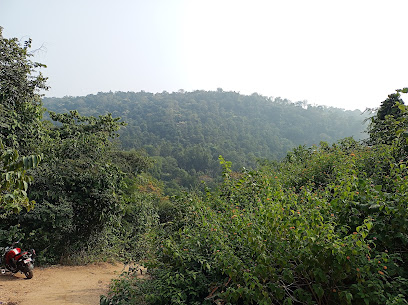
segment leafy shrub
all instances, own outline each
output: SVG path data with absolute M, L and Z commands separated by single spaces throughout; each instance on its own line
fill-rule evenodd
M 224 169 L 224 182 L 217 192 L 208 192 L 203 196 L 189 194 L 184 199 L 184 216 L 175 228 L 163 235 L 156 235 L 157 251 L 146 263 L 152 278 L 147 281 L 136 281 L 129 277 L 115 283 L 110 297 L 104 300 L 110 304 L 121 304 L 125 285 L 134 297 L 128 300 L 129 304 L 136 304 L 141 300 L 149 304 L 400 304 L 406 304 L 407 280 L 407 212 L 406 208 L 407 194 L 406 164 L 404 160 L 395 161 L 388 146 L 367 147 L 349 139 L 329 146 L 323 142 L 320 147 L 296 149 L 280 164 L 250 172 L 234 173 L 229 169 L 231 164 L 221 159 Z M 372 170 L 373 166 L 383 170 Z

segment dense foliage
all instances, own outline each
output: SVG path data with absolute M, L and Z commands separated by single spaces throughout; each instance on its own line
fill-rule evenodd
M 21 240 L 25 247 L 32 247 L 37 249 L 39 263 L 79 260 L 78 256 L 84 255 L 83 261 L 90 261 L 95 254 L 109 255 L 109 251 L 120 257 L 126 249 L 134 249 L 138 236 L 145 232 L 149 214 L 155 214 L 157 208 L 147 209 L 148 203 L 157 201 L 164 196 L 160 194 L 151 195 L 138 189 L 146 184 L 153 185 L 157 182 L 147 177 L 143 181 L 135 179 L 152 164 L 145 155 L 136 151 L 119 151 L 113 141 L 118 131 L 124 124 L 109 114 L 105 114 L 98 117 L 80 115 L 76 110 L 61 114 L 50 112 L 48 121 L 43 119 L 44 111 L 39 90 L 47 88 L 44 77 L 37 69 L 46 66 L 31 61 L 30 40 L 22 43 L 15 39 L 6 39 L 0 34 L 0 175 L 0 244 L 5 246 L 16 240 Z M 143 223 L 130 220 L 138 213 L 143 217 Z M 140 202 L 135 198 L 143 198 L 144 206 L 140 208 Z M 131 234 L 124 230 L 129 229 L 129 223 L 132 223 Z
M 345 111 L 341 109 L 309 105 L 305 102 L 292 103 L 287 100 L 279 98 L 269 98 L 255 94 L 248 96 L 233 92 L 218 91 L 204 91 L 163 93 L 131 92 L 100 93 L 83 97 L 44 98 L 44 104 L 48 109 L 59 112 L 77 110 L 83 114 L 96 116 L 111 113 L 122 118 L 128 125 L 121 129 L 119 140 L 123 149 L 142 148 L 157 161 L 150 172 L 158 179 L 165 182 L 166 193 L 173 195 L 180 186 L 191 187 L 203 179 L 210 185 L 214 178 L 219 178 L 220 170 L 217 156 L 222 155 L 233 163 L 234 170 L 244 167 L 254 168 L 258 159 L 280 159 L 291 149 L 299 145 L 313 145 L 322 140 L 332 143 L 344 137 L 353 136 L 358 139 L 362 137 L 364 116 L 358 111 Z
M 180 206 L 181 216 L 175 217 L 165 229 L 156 231 L 153 237 L 157 249 L 146 262 L 151 277 L 147 280 L 138 280 L 131 273 L 113 283 L 110 297 L 103 297 L 100 304 L 407 304 L 408 282 L 408 211 L 406 205 L 408 198 L 407 159 L 405 151 L 408 145 L 404 135 L 407 126 L 400 125 L 391 144 L 367 145 L 348 138 L 331 145 L 324 142 L 309 148 L 301 146 L 288 153 L 282 162 L 265 162 L 263 167 L 255 171 L 232 172 L 230 163 L 221 158 L 224 181 L 218 190 L 204 195 L 190 194 L 184 197 Z M 400 103 L 401 115 L 398 120 L 406 122 L 406 106 Z M 369 132 L 376 127 L 377 116 L 372 117 Z M 389 133 L 396 130 L 388 127 Z
M 407 110 L 401 97 L 401 93 L 408 93 L 408 88 L 396 90 L 396 92 L 389 95 L 387 99 L 382 102 L 380 107 L 374 116 L 370 120 L 370 125 L 368 131 L 370 136 L 367 142 L 370 144 L 378 144 L 382 143 L 387 144 L 392 144 L 396 139 L 400 138 L 401 132 L 405 138 L 407 134 L 407 129 L 408 125 L 406 112 Z
M 30 201 L 27 195 L 28 187 L 32 180 L 32 177 L 28 175 L 26 171 L 36 167 L 41 160 L 41 156 L 35 155 L 20 158 L 16 149 L 6 149 L 0 139 L 0 153 L 1 151 L 0 160 L 0 208 L 0 219 L 5 217 L 11 213 L 18 213 L 24 208 L 29 211 L 34 205 L 34 201 Z
M 33 151 L 41 138 L 42 132 L 41 120 L 43 111 L 41 105 L 41 96 L 38 91 L 42 89 L 47 89 L 46 80 L 38 69 L 46 66 L 30 60 L 33 54 L 29 52 L 31 45 L 31 40 L 25 41 L 22 47 L 16 38 L 11 39 L 7 39 L 2 36 L 2 29 L 0 26 L 0 138 L 7 147 L 13 147 L 21 153 L 26 154 Z
M 41 89 L 46 89 L 45 79 L 37 69 L 45 66 L 30 60 L 32 55 L 29 51 L 31 40 L 26 41 L 22 47 L 17 39 L 7 39 L 2 37 L 2 29 L 0 26 L 0 174 L 0 216 L 2 217 L 11 212 L 19 212 L 23 208 L 31 209 L 34 203 L 27 198 L 27 191 L 31 178 L 26 171 L 37 166 L 41 158 L 34 146 L 42 137 L 42 119 L 41 96 L 37 93 Z M 32 155 L 24 157 L 25 153 Z

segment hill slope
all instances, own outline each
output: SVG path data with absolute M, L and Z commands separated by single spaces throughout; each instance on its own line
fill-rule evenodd
M 75 109 L 84 115 L 98 115 L 111 113 L 116 117 L 120 117 L 129 124 L 121 132 L 120 142 L 124 149 L 144 149 L 152 156 L 156 156 L 155 174 L 158 178 L 184 185 L 194 184 L 197 173 L 213 176 L 218 169 L 218 156 L 223 155 L 225 159 L 232 161 L 236 169 L 244 166 L 251 167 L 255 165 L 257 158 L 278 159 L 284 156 L 288 150 L 296 146 L 317 144 L 321 141 L 333 142 L 344 137 L 354 136 L 357 140 L 362 137 L 364 117 L 360 111 L 346 111 L 342 109 L 308 105 L 303 102 L 294 103 L 278 98 L 269 98 L 256 94 L 248 96 L 233 92 L 225 92 L 220 89 L 216 91 L 203 91 L 166 93 L 129 92 L 103 93 L 81 97 L 47 98 L 43 100 L 45 108 L 57 112 L 64 112 Z

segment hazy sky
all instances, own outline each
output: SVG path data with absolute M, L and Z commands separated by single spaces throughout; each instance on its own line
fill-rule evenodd
M 214 90 L 218 88 L 249 94 L 255 92 L 267 96 L 287 98 L 293 101 L 300 101 L 349 109 L 376 107 L 394 90 L 408 86 L 408 43 L 407 39 L 408 21 L 408 0 L 344 0 L 340 1 L 324 0 L 250 0 L 245 1 L 213 0 L 69 0 L 0 0 L 0 26 L 4 27 L 3 37 L 32 38 L 34 48 L 43 47 L 34 58 L 48 66 L 43 72 L 49 79 L 50 90 L 46 96 L 84 95 L 110 91 L 144 91 L 154 92 L 186 90 Z

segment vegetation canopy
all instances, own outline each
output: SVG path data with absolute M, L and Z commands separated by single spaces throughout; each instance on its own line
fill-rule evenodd
M 45 98 L 43 103 L 48 109 L 58 112 L 77 110 L 83 114 L 96 116 L 110 113 L 121 117 L 128 125 L 119 131 L 120 135 L 119 140 L 122 149 L 143 149 L 156 161 L 150 171 L 155 178 L 164 182 L 164 190 L 166 194 L 173 195 L 181 191 L 197 187 L 201 181 L 205 181 L 210 188 L 217 184 L 221 173 L 217 156 L 222 155 L 231 162 L 235 171 L 243 167 L 255 168 L 260 160 L 277 160 L 283 158 L 289 150 L 299 145 L 311 146 L 322 141 L 332 143 L 344 137 L 353 136 L 357 139 L 363 138 L 365 127 L 362 123 L 366 115 L 358 111 L 347 111 L 336 108 L 310 105 L 305 102 L 294 103 L 282 98 L 265 97 L 255 93 L 251 95 L 243 95 L 236 92 L 227 92 L 220 89 L 216 91 L 198 91 L 188 92 L 182 91 L 170 93 L 127 92 L 103 93 L 81 97 Z

